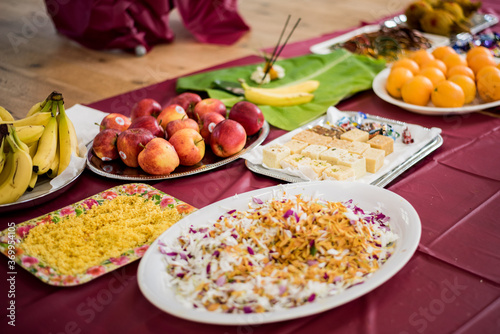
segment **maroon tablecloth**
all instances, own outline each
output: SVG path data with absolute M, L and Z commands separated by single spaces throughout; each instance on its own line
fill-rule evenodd
M 430 127 L 442 128 L 444 145 L 385 187 L 405 198 L 415 207 L 422 221 L 422 238 L 417 251 L 408 264 L 390 280 L 372 292 L 347 304 L 322 313 L 290 321 L 261 325 L 235 326 L 216 326 L 187 321 L 165 313 L 153 306 L 140 292 L 136 276 L 138 261 L 80 286 L 63 288 L 46 285 L 20 267 L 15 275 L 15 298 L 8 297 L 7 260 L 0 261 L 0 266 L 3 276 L 0 285 L 2 317 L 0 321 L 0 333 L 280 333 L 500 333 L 500 137 L 500 119 L 479 113 L 432 117 L 404 111 L 377 98 L 371 90 L 357 95 L 339 104 L 339 110 L 355 110 Z M 199 208 L 235 194 L 278 184 L 280 181 L 249 172 L 241 159 L 213 171 L 190 177 L 150 183 L 155 187 Z M 8 222 L 19 223 L 72 203 L 121 183 L 98 176 L 86 170 L 74 186 L 53 201 L 23 211 L 2 214 L 0 228 L 6 228 Z M 165 103 L 174 93 L 175 79 L 89 105 L 107 112 L 126 111 L 134 101 L 147 96 Z M 307 53 L 309 46 L 342 32 L 290 45 L 285 50 L 287 57 Z M 9 326 L 5 315 L 9 300 L 16 301 L 16 327 Z M 253 56 L 223 66 L 248 63 L 259 60 Z M 285 131 L 272 129 L 267 141 L 280 136 Z M 490 4 L 500 14 L 500 5 Z

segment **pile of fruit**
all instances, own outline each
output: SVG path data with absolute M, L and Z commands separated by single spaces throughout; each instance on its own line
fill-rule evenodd
M 65 111 L 62 94 L 53 92 L 43 101 L 34 105 L 23 119 L 15 120 L 8 111 L 0 107 L 0 204 L 6 204 L 15 202 L 28 190 L 32 190 L 41 176 L 53 178 L 62 173 L 70 165 L 71 155 L 79 155 L 77 136 L 73 125 Z
M 441 35 L 445 36 L 449 36 L 454 33 L 469 31 L 471 24 L 470 19 L 475 12 L 481 7 L 481 2 L 472 2 L 469 0 L 419 0 L 410 4 L 405 11 L 407 19 L 407 23 L 410 28 L 417 29 L 429 33 Z
M 154 175 L 167 175 L 173 172 L 179 165 L 188 166 L 194 166 L 200 163 L 205 155 L 206 144 L 217 157 L 225 158 L 240 152 L 245 146 L 248 137 L 257 134 L 264 124 L 264 117 L 261 110 L 253 103 L 246 101 L 241 101 L 235 104 L 228 112 L 223 102 L 217 99 L 211 98 L 202 99 L 198 94 L 186 92 L 174 97 L 164 108 L 154 99 L 146 98 L 139 101 L 132 107 L 130 118 L 122 114 L 112 113 L 104 117 L 100 125 L 100 132 L 95 136 L 92 146 L 94 154 L 103 161 L 120 160 L 127 166 L 135 168 L 139 167 L 147 173 Z
M 386 91 L 395 98 L 401 99 L 407 103 L 426 107 L 430 101 L 436 107 L 460 107 L 472 103 L 478 94 L 482 103 L 500 100 L 500 68 L 497 64 L 490 50 L 482 46 L 471 48 L 465 56 L 459 55 L 450 46 L 442 46 L 435 49 L 431 53 L 425 50 L 420 50 L 413 53 L 407 58 L 396 61 L 392 66 L 386 82 Z

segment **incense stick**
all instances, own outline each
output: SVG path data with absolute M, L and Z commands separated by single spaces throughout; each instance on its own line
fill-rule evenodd
M 298 25 L 301 19 L 301 18 L 298 19 L 293 27 L 291 31 L 288 35 L 283 45 L 279 49 L 279 45 L 286 29 L 290 18 L 289 14 L 284 27 L 285 28 L 283 28 L 278 41 L 274 49 L 269 62 L 268 62 L 266 58 L 266 64 L 269 63 L 269 66 L 266 66 L 265 72 L 263 77 L 261 81 L 263 82 L 265 78 L 269 73 L 274 64 L 283 50 L 294 31 Z

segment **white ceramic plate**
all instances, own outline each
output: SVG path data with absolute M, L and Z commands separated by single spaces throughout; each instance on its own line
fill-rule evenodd
M 356 36 L 362 34 L 372 33 L 380 30 L 381 25 L 367 25 L 331 39 L 314 45 L 310 47 L 310 51 L 315 54 L 328 54 L 332 52 L 331 47 L 336 44 L 343 43 Z M 421 34 L 430 41 L 431 45 L 431 50 L 439 46 L 445 45 L 449 45 L 449 40 L 447 37 L 431 34 L 425 33 Z
M 421 233 L 421 225 L 419 217 L 414 208 L 404 199 L 398 195 L 382 188 L 365 184 L 353 183 L 317 181 L 282 185 L 256 190 L 231 197 L 203 208 L 191 214 L 177 223 L 161 235 L 151 246 L 141 260 L 138 271 L 138 281 L 141 291 L 148 300 L 162 310 L 178 317 L 198 322 L 214 324 L 233 325 L 247 325 L 268 323 L 298 318 L 322 312 L 349 302 L 373 290 L 391 278 L 410 260 L 418 245 Z M 168 245 L 179 236 L 183 227 L 191 225 L 195 226 L 206 224 L 208 219 L 215 220 L 229 208 L 243 210 L 248 208 L 248 203 L 253 197 L 257 197 L 265 201 L 272 198 L 275 193 L 283 191 L 290 195 L 300 194 L 317 196 L 330 201 L 344 201 L 352 199 L 354 203 L 366 211 L 374 211 L 379 210 L 390 217 L 390 227 L 399 237 L 393 254 L 383 266 L 362 284 L 350 288 L 335 296 L 319 299 L 309 304 L 281 311 L 261 313 L 243 314 L 226 314 L 210 312 L 203 310 L 186 308 L 177 300 L 174 291 L 166 285 L 166 265 L 161 254 L 158 249 L 158 239 Z
M 388 93 L 385 87 L 390 70 L 390 67 L 382 71 L 374 78 L 372 86 L 376 95 L 387 102 L 398 106 L 402 108 L 419 114 L 440 116 L 441 115 L 464 114 L 483 110 L 495 107 L 500 106 L 500 101 L 498 101 L 487 103 L 483 103 L 478 96 L 471 104 L 458 108 L 440 108 L 436 107 L 430 102 L 428 106 L 419 106 L 406 103 L 399 99 L 394 98 L 390 95 Z

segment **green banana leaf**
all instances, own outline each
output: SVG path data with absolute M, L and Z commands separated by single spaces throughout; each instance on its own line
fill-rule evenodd
M 304 104 L 285 107 L 278 107 L 263 105 L 259 105 L 267 121 L 273 126 L 290 131 L 307 123 L 324 114 L 329 107 L 358 92 L 371 88 L 373 78 L 385 67 L 385 61 L 373 59 L 365 56 L 355 55 L 343 49 L 339 49 L 332 53 L 324 55 L 313 54 L 281 60 L 276 62 L 285 69 L 286 77 L 261 86 L 268 88 L 290 85 L 312 79 L 320 81 L 320 86 L 314 93 L 314 101 Z M 256 64 L 222 69 L 179 78 L 177 82 L 177 91 L 206 91 L 210 97 L 223 100 L 229 108 L 241 98 L 221 90 L 213 89 L 213 84 L 215 80 L 236 82 L 240 79 L 244 79 L 249 85 L 258 86 L 250 80 L 251 73 L 256 69 Z

